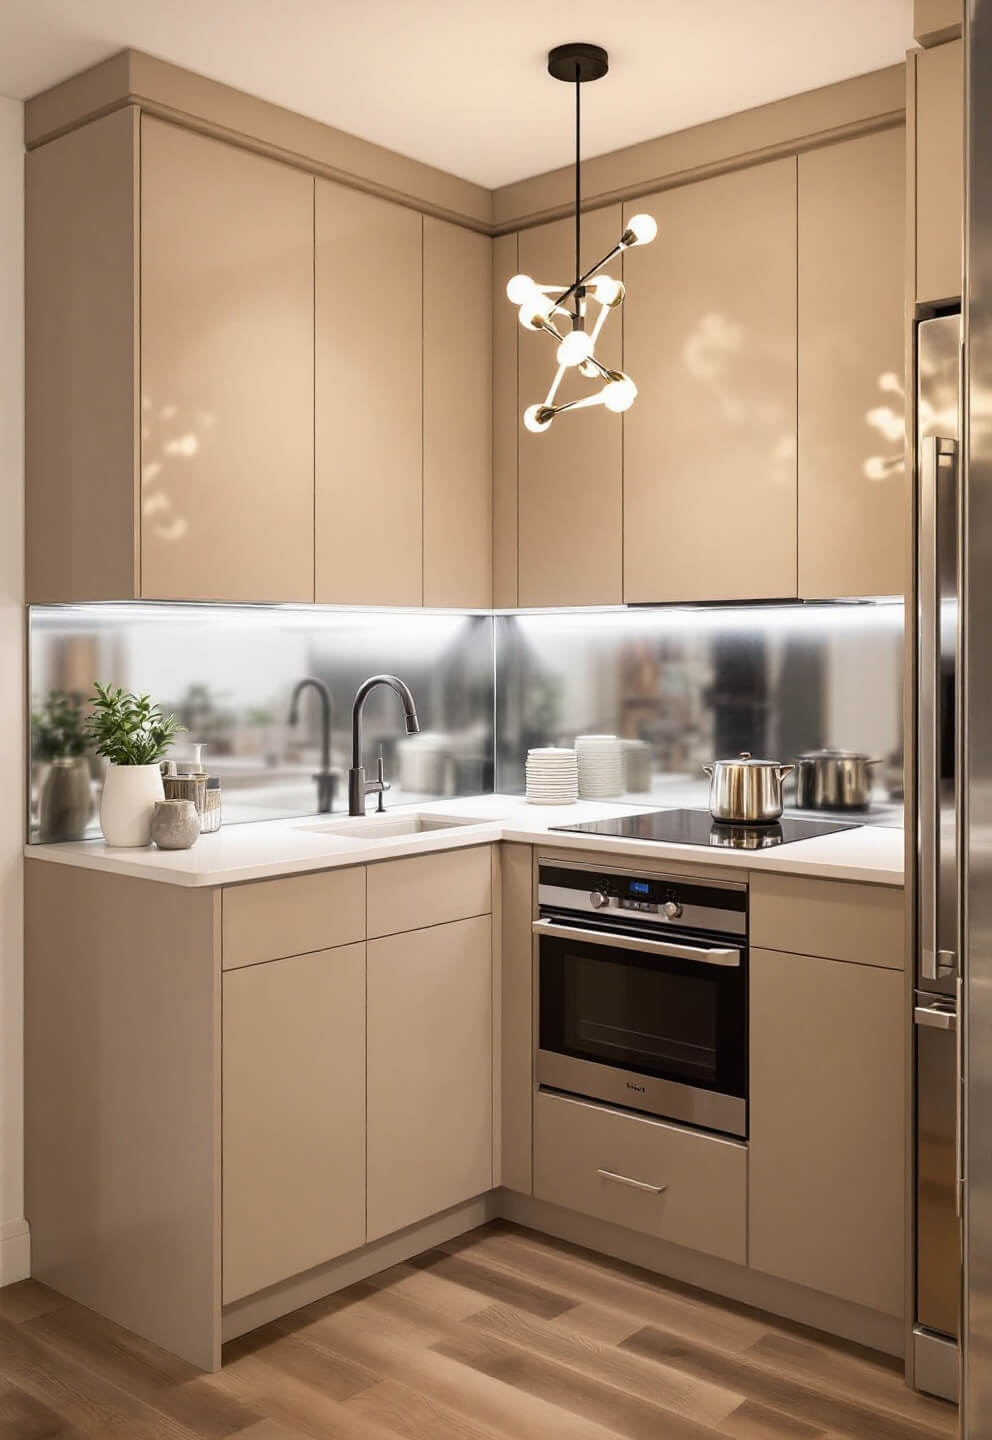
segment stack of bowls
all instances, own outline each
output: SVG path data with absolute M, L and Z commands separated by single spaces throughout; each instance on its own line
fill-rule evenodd
M 624 794 L 624 744 L 616 735 L 583 735 L 576 738 L 578 765 L 579 795 L 584 799 L 598 799 L 615 797 Z
M 529 750 L 526 762 L 526 797 L 529 803 L 550 805 L 571 804 L 578 798 L 578 769 L 575 749 L 556 747 L 542 747 Z

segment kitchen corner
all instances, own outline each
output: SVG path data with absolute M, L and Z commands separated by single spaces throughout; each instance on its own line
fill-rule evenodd
M 974 1357 L 991 1267 L 967 1262 L 992 1213 L 982 1097 L 989 1092 L 983 786 L 968 766 L 983 750 L 983 556 L 981 395 L 967 369 L 981 264 L 962 269 L 965 75 L 992 0 L 720 5 L 616 8 L 600 34 L 554 34 L 533 5 L 403 7 L 281 7 L 245 0 L 184 8 L 90 0 L 70 25 L 58 0 L 7 0 L 15 21 L 0 80 L 22 96 L 24 189 L 24 541 L 18 854 L 24 980 L 3 970 L 4 1032 L 24 1030 L 0 1078 L 0 1129 L 19 1153 L 0 1187 L 0 1246 L 12 1239 L 24 1279 L 0 1292 L 0 1419 L 33 1436 L 313 1437 L 628 1440 L 636 1436 L 887 1437 L 984 1440 L 992 1390 Z

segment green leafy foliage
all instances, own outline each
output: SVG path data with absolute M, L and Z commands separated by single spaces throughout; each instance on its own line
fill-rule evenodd
M 40 707 L 31 714 L 32 752 L 36 759 L 46 761 L 83 755 L 86 744 L 81 703 L 78 698 L 57 690 L 50 692 Z
M 183 730 L 175 715 L 163 716 L 158 705 L 153 705 L 148 695 L 136 695 L 119 688 L 95 682 L 91 714 L 86 723 L 85 732 L 99 755 L 115 765 L 141 765 L 154 764 L 163 758 L 178 733 Z

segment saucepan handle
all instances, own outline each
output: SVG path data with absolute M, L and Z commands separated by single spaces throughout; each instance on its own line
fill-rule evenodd
M 783 781 L 789 774 L 793 772 L 796 768 L 794 764 L 780 765 L 777 770 L 778 778 Z
M 709 776 L 712 777 L 714 766 L 713 764 L 705 764 L 701 767 L 703 772 Z

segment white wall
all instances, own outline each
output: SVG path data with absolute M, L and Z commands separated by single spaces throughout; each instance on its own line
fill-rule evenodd
M 0 1285 L 29 1275 L 29 1238 L 23 1215 L 23 1044 L 22 849 L 24 825 L 23 764 L 23 409 L 23 110 L 22 103 L 0 97 Z

